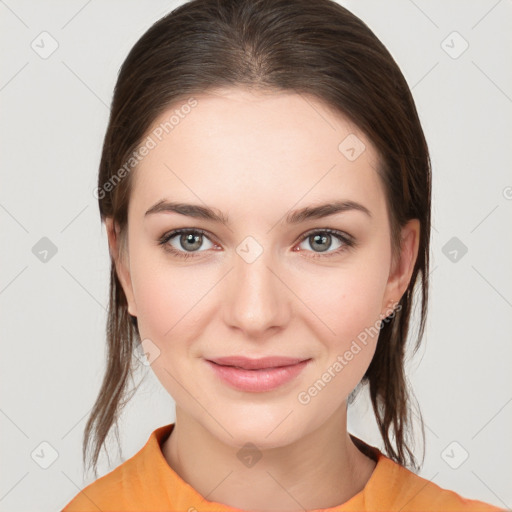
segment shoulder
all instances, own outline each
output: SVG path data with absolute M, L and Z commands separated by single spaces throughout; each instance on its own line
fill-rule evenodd
M 161 454 L 159 444 L 170 432 L 173 425 L 171 424 L 159 428 L 153 431 L 145 445 L 137 453 L 114 469 L 85 487 L 63 508 L 61 512 L 78 512 L 122 510 L 128 512 L 146 510 L 149 505 L 157 509 L 165 509 L 169 504 L 169 497 L 168 492 L 170 468 L 166 465 Z
M 389 498 L 391 508 L 404 512 L 423 511 L 439 511 L 448 512 L 452 511 L 477 512 L 497 512 L 505 509 L 477 500 L 464 497 L 451 490 L 443 488 L 431 481 L 418 475 L 388 458 L 384 457 L 382 461 L 382 485 L 388 485 L 393 491 Z
M 81 490 L 64 508 L 62 512 L 78 512 L 111 510 L 113 507 L 124 506 L 126 492 L 134 488 L 133 484 L 126 487 L 126 483 L 134 478 L 134 474 L 132 470 L 133 460 L 129 459 L 110 472 L 91 483 Z
M 361 501 L 354 500 L 354 504 L 364 503 L 365 510 L 373 511 L 388 510 L 394 510 L 402 512 L 496 512 L 506 510 L 497 506 L 477 500 L 464 497 L 451 490 L 443 488 L 432 481 L 437 474 L 430 480 L 420 476 L 407 468 L 399 464 L 381 452 L 379 448 L 366 443 L 359 438 L 351 434 L 352 439 L 356 445 L 363 453 L 377 462 L 376 466 L 360 496 Z

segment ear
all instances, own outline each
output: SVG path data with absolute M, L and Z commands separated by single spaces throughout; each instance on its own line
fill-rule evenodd
M 399 254 L 392 263 L 388 280 L 385 290 L 382 306 L 382 312 L 383 316 L 390 316 L 394 304 L 398 303 L 409 285 L 416 261 L 418 253 L 420 229 L 420 224 L 418 219 L 412 219 L 401 229 L 401 245 Z
M 127 299 L 129 315 L 137 316 L 137 314 L 132 285 L 129 264 L 128 252 L 127 247 L 122 247 L 121 240 L 119 233 L 119 226 L 114 222 L 112 217 L 107 217 L 105 220 L 109 246 L 109 252 L 112 260 L 114 261 L 117 275 Z

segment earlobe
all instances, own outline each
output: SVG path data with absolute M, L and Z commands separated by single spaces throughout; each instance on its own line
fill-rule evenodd
M 399 302 L 409 285 L 418 254 L 420 233 L 420 224 L 418 219 L 412 219 L 401 229 L 401 243 L 400 252 L 398 256 L 398 261 L 393 262 L 393 268 L 391 269 L 384 297 L 383 306 L 389 314 L 389 305 L 391 301 L 395 304 Z
M 111 217 L 106 217 L 105 222 L 107 233 L 110 256 L 115 265 L 116 271 L 119 281 L 120 281 L 128 303 L 128 311 L 130 315 L 137 316 L 131 279 L 127 255 L 120 244 L 119 229 L 117 225 Z

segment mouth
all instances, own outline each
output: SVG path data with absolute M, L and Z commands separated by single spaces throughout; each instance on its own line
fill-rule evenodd
M 295 365 L 301 362 L 308 360 L 307 358 L 295 358 L 283 356 L 269 356 L 261 358 L 249 358 L 242 356 L 230 356 L 226 357 L 222 357 L 207 360 L 218 365 L 240 368 L 246 370 L 257 370 L 290 366 Z
M 300 374 L 311 360 L 302 358 L 293 358 L 281 356 L 272 356 L 261 358 L 253 359 L 240 356 L 225 357 L 205 360 L 218 378 L 224 383 L 235 389 L 247 392 L 264 392 L 276 389 L 291 381 Z

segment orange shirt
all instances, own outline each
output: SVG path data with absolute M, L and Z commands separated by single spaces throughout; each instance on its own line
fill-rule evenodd
M 161 450 L 161 445 L 171 433 L 174 424 L 169 424 L 153 431 L 144 447 L 116 468 L 87 486 L 66 505 L 62 512 L 89 512 L 96 511 L 107 512 L 160 511 L 207 512 L 216 511 L 234 512 L 241 510 L 219 503 L 205 500 L 198 492 L 181 478 L 168 464 Z M 358 446 L 377 462 L 374 470 L 363 490 L 341 505 L 322 510 L 326 512 L 397 511 L 403 512 L 420 511 L 470 511 L 487 512 L 505 510 L 483 502 L 464 498 L 452 491 L 444 489 L 398 464 L 383 454 L 375 447 L 367 445 L 355 436 L 351 436 Z

